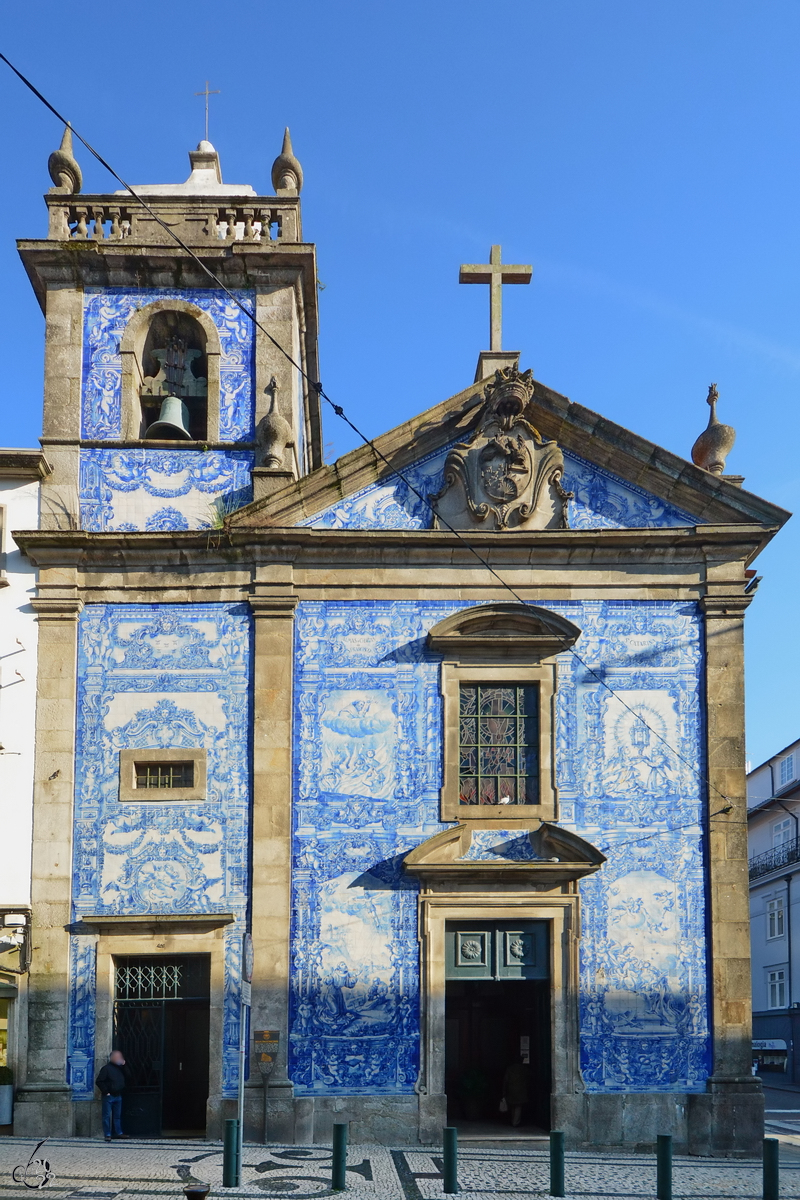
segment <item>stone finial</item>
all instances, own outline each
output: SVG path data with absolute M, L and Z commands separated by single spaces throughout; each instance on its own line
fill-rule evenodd
M 277 195 L 299 195 L 303 185 L 303 174 L 301 166 L 293 152 L 289 128 L 286 126 L 281 153 L 272 164 L 271 179 Z
M 73 154 L 73 146 L 71 125 L 66 124 L 59 149 L 50 154 L 48 161 L 48 168 L 50 176 L 55 186 L 50 189 L 50 193 L 73 194 L 80 192 L 82 184 L 82 172 Z
M 268 390 L 272 393 L 269 411 L 260 419 L 256 429 L 259 465 L 277 469 L 282 467 L 287 446 L 291 443 L 293 435 L 291 425 L 276 409 L 277 383 L 273 376 Z
M 736 435 L 735 430 L 730 426 L 720 423 L 716 414 L 716 404 L 719 397 L 716 384 L 712 383 L 709 387 L 707 402 L 711 409 L 708 426 L 698 438 L 692 448 L 692 458 L 695 465 L 713 474 L 720 475 L 724 472 L 726 459 L 734 444 Z

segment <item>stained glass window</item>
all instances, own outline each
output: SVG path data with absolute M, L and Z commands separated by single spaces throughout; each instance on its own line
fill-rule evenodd
M 498 686 L 464 684 L 460 686 L 459 741 L 460 758 L 459 803 L 468 805 L 539 804 L 539 727 L 538 690 L 537 686 L 508 683 Z

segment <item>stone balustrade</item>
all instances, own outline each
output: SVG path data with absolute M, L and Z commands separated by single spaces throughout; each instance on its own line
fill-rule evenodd
M 149 208 L 183 240 L 191 244 L 238 242 L 251 243 L 300 241 L 300 219 L 297 199 L 252 198 L 252 202 L 243 204 L 240 200 L 209 197 L 160 197 L 146 198 Z M 46 195 L 49 220 L 48 239 L 62 241 L 128 241 L 132 243 L 167 244 L 172 240 L 168 231 L 140 204 L 119 196 Z

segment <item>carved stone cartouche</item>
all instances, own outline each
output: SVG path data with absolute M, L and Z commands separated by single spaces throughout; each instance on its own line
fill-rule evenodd
M 260 420 L 256 429 L 256 440 L 258 448 L 257 465 L 275 468 L 282 468 L 286 449 L 292 440 L 292 428 L 288 421 L 276 410 L 277 386 L 274 376 L 269 387 L 272 393 L 269 411 Z
M 430 498 L 436 514 L 436 527 L 462 529 L 484 526 L 493 530 L 568 528 L 568 500 L 573 496 L 560 485 L 564 469 L 563 455 L 555 442 L 545 442 L 536 429 L 523 415 L 533 393 L 533 381 L 530 369 L 522 374 L 515 366 L 496 371 L 494 380 L 485 388 L 485 409 L 471 438 L 451 449 L 445 464 L 445 483 L 440 492 Z
M 60 148 L 50 154 L 48 162 L 48 171 L 55 186 L 50 189 L 50 193 L 73 194 L 80 192 L 82 184 L 82 172 L 73 154 L 72 131 L 68 124 L 65 128 Z
M 711 410 L 707 427 L 692 446 L 692 461 L 699 467 L 711 473 L 720 475 L 724 472 L 726 459 L 735 442 L 736 434 L 732 427 L 719 422 L 716 413 L 716 404 L 719 397 L 716 384 L 712 383 L 709 388 L 707 400 Z

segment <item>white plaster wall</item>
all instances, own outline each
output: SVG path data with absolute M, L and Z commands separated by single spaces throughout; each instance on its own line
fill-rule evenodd
M 5 507 L 2 551 L 5 555 L 6 586 L 0 586 L 0 742 L 3 748 L 0 752 L 0 908 L 30 903 L 32 806 L 38 626 L 30 602 L 36 585 L 36 571 L 27 558 L 23 557 L 11 537 L 11 529 L 36 529 L 39 523 L 39 482 L 0 478 L 0 506 Z

